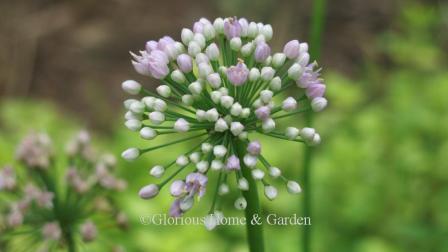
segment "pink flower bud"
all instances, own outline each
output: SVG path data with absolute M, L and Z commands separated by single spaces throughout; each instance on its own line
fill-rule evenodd
M 257 44 L 254 55 L 255 59 L 256 62 L 261 63 L 265 61 L 269 56 L 271 52 L 271 50 L 268 44 L 264 42 L 261 42 Z
M 284 47 L 283 52 L 286 56 L 286 57 L 290 59 L 294 59 L 298 57 L 299 55 L 299 53 L 300 45 L 298 40 L 290 40 Z
M 170 188 L 170 192 L 172 196 L 177 197 L 178 197 L 185 192 L 185 182 L 181 180 L 177 180 L 173 181 Z
M 324 95 L 326 88 L 327 87 L 323 84 L 315 83 L 317 84 L 313 84 L 309 85 L 306 91 L 306 94 L 308 97 L 313 99 L 317 97 L 321 97 Z
M 232 84 L 236 86 L 240 86 L 244 84 L 245 83 L 247 79 L 249 74 L 249 70 L 244 63 L 240 62 L 235 66 L 231 66 L 227 71 L 227 77 Z
M 240 161 L 238 157 L 234 155 L 232 155 L 227 159 L 226 168 L 229 170 L 240 170 Z
M 150 184 L 140 189 L 139 194 L 139 196 L 143 199 L 149 199 L 154 197 L 159 193 L 159 189 L 157 185 L 153 184 Z
M 90 221 L 88 221 L 81 225 L 80 230 L 82 238 L 84 242 L 89 242 L 93 241 L 96 237 L 98 233 L 97 229 L 94 223 Z
M 230 18 L 224 22 L 224 33 L 229 40 L 235 37 L 240 37 L 242 30 L 241 24 L 240 24 L 236 18 Z
M 186 54 L 182 54 L 177 57 L 177 64 L 179 68 L 182 72 L 187 73 L 191 72 L 193 67 L 192 60 L 190 56 Z
M 247 150 L 250 154 L 256 156 L 260 154 L 261 152 L 261 146 L 260 142 L 255 140 L 256 141 L 251 141 L 248 145 Z
M 150 53 L 152 51 L 157 49 L 158 43 L 156 41 L 152 40 L 151 40 L 147 42 L 146 41 L 145 48 L 148 53 Z
M 259 120 L 265 120 L 269 118 L 271 111 L 269 107 L 267 106 L 262 106 L 255 110 L 255 114 Z

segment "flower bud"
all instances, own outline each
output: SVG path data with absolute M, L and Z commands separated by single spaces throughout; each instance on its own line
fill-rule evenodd
M 220 103 L 223 107 L 228 109 L 232 106 L 234 102 L 234 98 L 231 96 L 225 95 L 220 98 Z
M 196 81 L 192 83 L 188 86 L 188 88 L 192 94 L 197 95 L 199 95 L 202 91 L 203 90 L 202 85 L 200 82 Z
M 265 120 L 269 118 L 270 117 L 271 109 L 267 106 L 262 106 L 255 110 L 255 114 L 257 118 L 261 120 Z
M 149 119 L 153 124 L 158 125 L 159 125 L 165 121 L 165 115 L 163 113 L 156 111 L 149 113 Z
M 234 136 L 238 136 L 240 134 L 244 131 L 244 125 L 239 122 L 232 122 L 231 125 L 230 130 Z
M 128 120 L 125 122 L 125 126 L 130 130 L 133 131 L 137 131 L 141 128 L 142 124 L 140 120 L 130 119 L 132 120 Z
M 272 100 L 273 94 L 274 93 L 270 90 L 262 90 L 260 93 L 260 98 L 262 102 L 266 104 L 267 103 L 268 103 Z
M 263 80 L 268 81 L 272 80 L 275 74 L 275 70 L 271 67 L 263 67 L 261 71 L 261 77 Z
M 286 55 L 283 53 L 275 53 L 273 56 L 272 60 L 272 64 L 274 68 L 280 68 L 285 63 L 286 59 Z
M 207 76 L 207 81 L 210 85 L 212 88 L 216 89 L 220 87 L 221 85 L 221 79 L 219 74 L 217 73 L 213 73 Z
M 179 132 L 185 132 L 189 131 L 190 127 L 190 126 L 189 122 L 182 118 L 178 118 L 174 124 L 174 129 Z
M 234 103 L 231 107 L 230 111 L 231 115 L 236 116 L 236 117 L 240 115 L 242 111 L 242 107 L 240 103 L 236 102 L 237 103 Z
M 186 82 L 186 79 L 184 75 L 180 70 L 177 69 L 175 70 L 171 73 L 171 78 L 177 83 L 182 84 Z
M 204 219 L 204 224 L 205 228 L 209 231 L 213 230 L 218 224 L 218 220 L 216 216 L 212 214 L 208 214 Z
M 206 49 L 205 52 L 207 56 L 211 61 L 215 61 L 219 60 L 219 57 L 220 53 L 218 48 L 216 44 L 215 43 L 211 43 Z
M 188 45 L 188 53 L 189 55 L 194 57 L 195 56 L 201 52 L 201 47 L 199 43 L 193 40 L 194 41 L 191 41 Z
M 303 67 L 305 67 L 309 64 L 310 56 L 308 53 L 304 53 L 300 55 L 297 61 L 297 63 Z
M 215 124 L 215 131 L 219 132 L 223 132 L 229 129 L 229 127 L 225 120 L 221 118 L 217 120 Z
M 145 45 L 145 49 L 149 54 L 152 51 L 157 49 L 158 43 L 156 41 L 152 40 L 148 41 L 147 41 Z
M 208 77 L 207 76 L 213 73 L 213 70 L 209 63 L 200 63 L 198 66 L 198 72 L 200 77 L 204 79 Z
M 93 241 L 96 237 L 98 233 L 96 226 L 90 221 L 88 221 L 81 225 L 80 230 L 81 236 L 84 242 L 89 242 Z
M 243 108 L 242 112 L 241 113 L 241 117 L 243 118 L 247 118 L 249 117 L 251 112 L 250 109 L 251 108 Z
M 248 153 L 252 154 L 250 155 L 258 156 L 261 152 L 261 146 L 260 142 L 255 140 L 256 141 L 251 141 L 248 145 L 247 149 Z
M 289 97 L 283 101 L 282 105 L 282 109 L 287 112 L 289 112 L 295 110 L 297 107 L 297 102 L 293 97 Z
M 207 161 L 203 160 L 199 162 L 196 165 L 197 170 L 202 173 L 204 173 L 208 170 L 209 164 Z
M 201 150 L 204 154 L 206 153 L 210 153 L 208 152 L 212 151 L 213 147 L 213 145 L 209 143 L 202 143 L 201 146 Z
M 194 36 L 193 41 L 197 42 L 200 47 L 201 51 L 204 47 L 205 49 L 206 41 L 206 40 L 203 34 L 199 33 L 195 33 Z
M 224 157 L 227 152 L 227 150 L 225 146 L 221 145 L 215 145 L 213 149 L 213 153 L 215 157 L 220 158 Z
M 275 167 L 269 167 L 269 175 L 274 178 L 276 178 L 280 176 L 281 174 L 281 170 L 279 168 Z
M 129 110 L 132 103 L 137 102 L 139 101 L 135 99 L 126 99 L 123 103 L 124 107 Z M 147 98 L 146 96 L 145 98 Z
M 234 85 L 236 86 L 240 86 L 244 84 L 246 81 L 248 77 L 249 73 L 249 71 L 244 63 L 240 62 L 235 66 L 232 66 L 228 68 L 226 72 L 228 80 Z
M 194 198 L 192 197 L 185 197 L 181 199 L 180 198 L 180 202 L 179 206 L 182 211 L 185 212 L 189 210 L 193 207 L 194 202 Z
M 223 184 L 220 185 L 218 189 L 218 194 L 222 196 L 223 195 L 228 194 L 230 190 L 229 191 L 229 187 L 228 185 L 223 183 Z
M 153 129 L 149 127 L 143 127 L 140 131 L 140 136 L 144 139 L 149 140 L 154 139 L 157 135 L 157 131 L 156 131 Z
M 192 71 L 193 65 L 192 59 L 189 55 L 185 54 L 182 54 L 177 57 L 177 64 L 180 70 L 184 73 L 188 73 Z
M 287 189 L 289 193 L 294 194 L 300 193 L 302 191 L 300 186 L 297 182 L 293 181 L 288 181 L 287 184 Z
M 157 165 L 153 167 L 150 171 L 150 175 L 156 178 L 158 178 L 162 177 L 165 171 L 164 167 L 160 165 Z
M 222 161 L 220 160 L 213 160 L 211 163 L 211 169 L 217 171 L 222 169 L 224 165 Z
M 254 56 L 256 62 L 261 63 L 262 63 L 267 59 L 271 52 L 271 50 L 268 44 L 264 42 L 260 42 L 262 43 L 258 43 L 255 49 Z
M 228 18 L 225 22 L 224 20 L 224 33 L 229 40 L 235 37 L 240 37 L 242 30 L 241 24 L 236 20 L 232 18 Z
M 285 45 L 283 49 L 283 53 L 285 54 L 287 58 L 292 59 L 294 59 L 298 57 L 299 55 L 299 47 L 300 45 L 298 40 L 292 40 L 285 44 Z
M 139 192 L 139 196 L 143 199 L 150 199 L 154 197 L 159 194 L 159 189 L 157 185 L 155 184 L 150 184 L 141 188 Z
M 316 132 L 313 138 L 309 144 L 312 146 L 315 146 L 320 144 L 321 140 L 320 135 L 317 133 Z
M 304 43 L 300 43 L 299 54 L 303 54 L 307 52 L 308 52 L 308 45 L 305 41 Z
M 193 105 L 194 101 L 194 99 L 192 95 L 184 94 L 186 95 L 183 95 L 181 99 L 182 99 L 182 101 L 185 105 L 189 106 Z
M 206 112 L 203 110 L 198 109 L 197 111 L 196 109 L 196 119 L 200 122 L 202 122 L 206 120 Z
M 260 180 L 263 179 L 263 178 L 265 174 L 262 170 L 258 169 L 253 169 L 251 173 L 252 173 L 252 177 L 256 180 Z
M 209 64 L 210 62 L 210 60 L 207 55 L 203 53 L 198 53 L 200 54 L 197 54 L 195 58 L 196 60 L 196 64 L 206 63 Z
M 316 133 L 314 128 L 310 128 L 306 127 L 299 131 L 301 132 L 299 133 L 302 138 L 307 141 L 312 141 L 312 140 L 314 137 L 315 133 Z
M 203 34 L 207 41 L 208 41 L 214 38 L 215 36 L 215 30 L 212 24 L 205 24 L 203 28 Z
M 243 159 L 244 164 L 247 166 L 251 168 L 255 167 L 258 160 L 257 157 L 249 154 L 246 154 Z
M 241 53 L 243 57 L 248 57 L 253 51 L 254 47 L 252 43 L 250 42 L 247 43 L 241 47 Z
M 219 91 L 212 91 L 210 95 L 213 102 L 216 104 L 220 103 L 220 100 L 222 96 L 222 93 Z
M 155 103 L 156 98 L 151 96 L 147 96 L 147 97 L 142 98 L 141 102 L 145 104 L 148 109 L 152 110 L 154 106 L 154 101 Z
M 313 111 L 318 112 L 322 111 L 327 105 L 327 99 L 323 97 L 317 97 L 312 100 L 311 105 Z
M 242 210 L 246 209 L 247 205 L 247 202 L 245 198 L 244 197 L 240 197 L 235 201 L 234 205 L 236 209 L 241 210 Z
M 154 111 L 162 112 L 166 111 L 167 107 L 167 105 L 165 101 L 161 99 L 155 99 L 154 102 L 153 107 Z
M 134 80 L 127 80 L 122 83 L 122 89 L 126 92 L 132 95 L 137 95 L 141 90 L 141 84 L 137 82 Z
M 243 177 L 239 179 L 238 182 L 238 188 L 241 190 L 245 191 L 249 190 L 249 184 L 247 180 Z
M 173 181 L 170 187 L 170 192 L 173 197 L 178 197 L 182 195 L 185 191 L 185 182 L 181 180 L 177 180 Z
M 259 79 L 261 74 L 260 75 L 260 70 L 259 72 L 258 68 L 252 68 L 250 71 L 249 76 L 249 80 L 253 82 Z
M 272 186 L 269 185 L 264 187 L 264 193 L 266 197 L 270 200 L 274 200 L 277 196 L 278 194 L 277 189 L 273 186 Z
M 224 30 L 224 20 L 222 18 L 218 18 L 214 20 L 213 26 L 215 30 L 218 34 L 223 34 Z
M 181 41 L 186 45 L 188 45 L 193 39 L 194 34 L 191 30 L 187 28 L 183 28 L 181 32 Z
M 216 108 L 213 108 L 209 110 L 206 112 L 205 118 L 209 121 L 212 122 L 216 122 L 219 118 L 219 114 Z
M 237 37 L 230 39 L 230 48 L 234 51 L 239 51 L 241 49 L 242 43 L 241 38 Z
M 130 105 L 129 109 L 134 113 L 138 114 L 142 114 L 145 110 L 145 106 L 142 102 L 138 101 L 136 101 L 131 104 Z
M 298 80 L 300 77 L 303 71 L 303 69 L 298 63 L 294 63 L 288 70 L 288 77 L 293 80 Z
M 326 88 L 327 87 L 323 84 L 319 84 L 315 83 L 317 84 L 312 84 L 307 87 L 306 92 L 307 97 L 311 98 L 312 99 L 319 97 L 321 97 L 324 95 Z
M 299 134 L 299 129 L 298 129 L 294 127 L 287 127 L 285 132 L 285 136 L 289 139 L 292 140 L 296 139 Z
M 157 87 L 156 90 L 159 95 L 166 98 L 170 97 L 171 93 L 171 88 L 169 86 L 165 85 L 161 85 Z
M 125 160 L 130 161 L 137 159 L 139 157 L 140 153 L 139 149 L 135 148 L 129 148 L 123 152 L 121 156 L 125 159 Z
M 224 87 L 222 87 L 218 89 L 219 93 L 220 91 L 223 96 L 228 95 L 228 89 Z
M 176 164 L 181 167 L 183 167 L 189 164 L 189 162 L 188 158 L 184 155 L 179 155 L 181 156 L 178 156 L 176 160 Z
M 269 118 L 267 119 L 262 122 L 262 126 L 263 132 L 267 133 L 270 132 L 275 129 L 276 125 L 274 120 L 271 118 Z
M 270 82 L 270 85 L 269 86 L 272 91 L 280 91 L 282 86 L 281 78 L 277 76 L 278 77 L 274 77 Z
M 273 30 L 271 25 L 269 24 L 265 25 L 264 25 L 260 31 L 261 34 L 265 37 L 266 41 L 268 41 L 272 39 L 273 34 Z

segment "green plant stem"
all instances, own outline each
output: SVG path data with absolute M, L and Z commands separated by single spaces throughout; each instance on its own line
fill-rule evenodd
M 67 232 L 65 236 L 66 236 L 67 246 L 68 252 L 76 252 L 76 245 L 71 232 Z
M 315 0 L 313 3 L 313 11 L 311 23 L 310 42 L 310 54 L 315 60 L 319 60 L 321 49 L 321 43 L 322 35 L 325 19 L 325 12 L 326 0 Z M 302 183 L 304 188 L 303 215 L 312 219 L 312 200 L 311 196 L 312 188 L 311 184 L 312 184 L 311 168 L 313 152 L 311 146 L 304 146 L 303 173 L 303 181 Z M 311 226 L 305 226 L 303 232 L 303 241 L 302 239 L 303 252 L 307 252 L 311 251 Z M 312 127 L 313 117 L 312 111 L 308 110 L 305 114 L 305 122 L 308 127 Z
M 251 174 L 250 168 L 245 166 L 243 162 L 241 162 L 241 168 L 243 177 L 248 181 L 249 185 L 249 190 L 243 191 L 243 195 L 247 202 L 247 206 L 245 210 L 246 223 L 247 233 L 247 238 L 250 252 L 263 252 L 264 250 L 263 228 L 262 224 L 258 225 L 253 225 L 251 222 L 254 216 L 259 216 L 257 217 L 262 218 L 257 190 L 257 186 Z M 244 154 L 246 151 L 247 144 L 243 142 L 238 142 L 236 148 L 237 154 L 240 160 L 243 160 Z

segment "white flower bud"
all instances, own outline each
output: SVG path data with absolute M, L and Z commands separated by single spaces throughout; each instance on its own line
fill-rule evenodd
M 271 118 L 269 118 L 265 120 L 262 123 L 262 127 L 263 131 L 267 133 L 270 132 L 275 129 L 276 125 L 274 120 Z
M 256 99 L 252 105 L 253 107 L 258 108 L 262 106 L 263 106 L 263 104 L 261 100 L 262 99 L 257 98 L 259 99 Z
M 296 139 L 299 134 L 299 129 L 298 129 L 294 127 L 287 127 L 285 132 L 285 136 L 289 139 L 292 140 Z
M 293 80 L 298 80 L 300 77 L 303 71 L 303 69 L 298 63 L 294 63 L 288 70 L 288 77 Z
M 198 63 L 198 65 L 202 63 L 210 64 L 210 60 L 207 55 L 203 53 L 198 53 L 200 54 L 197 54 L 195 58 L 196 62 L 197 65 Z
M 223 107 L 228 109 L 232 106 L 234 102 L 234 98 L 231 96 L 225 95 L 221 97 L 220 102 Z
M 261 78 L 266 81 L 270 81 L 274 76 L 275 74 L 275 70 L 271 67 L 263 67 L 261 71 Z
M 268 56 L 265 61 L 264 64 L 265 65 L 271 65 L 272 60 L 272 56 Z
M 157 165 L 153 167 L 150 171 L 150 175 L 156 178 L 158 178 L 162 177 L 165 171 L 164 167 L 160 165 Z
M 248 181 L 244 178 L 243 177 L 239 179 L 238 182 L 238 188 L 241 190 L 245 191 L 249 190 L 249 185 Z
M 289 97 L 283 101 L 282 105 L 282 109 L 287 112 L 289 112 L 295 110 L 297 107 L 297 102 L 293 97 Z
M 235 37 L 230 40 L 230 48 L 234 51 L 239 51 L 241 49 L 242 43 L 241 38 L 239 37 Z
M 154 139 L 157 135 L 157 131 L 156 131 L 153 129 L 149 127 L 143 127 L 140 131 L 140 136 L 144 139 L 149 140 Z
M 243 159 L 244 164 L 249 167 L 252 168 L 256 166 L 258 160 L 257 157 L 249 154 L 246 154 Z
M 301 192 L 302 190 L 300 186 L 297 182 L 293 181 L 288 181 L 287 184 L 287 189 L 289 193 L 293 194 L 297 194 Z
M 139 157 L 140 153 L 139 149 L 135 148 L 130 148 L 121 153 L 122 158 L 123 158 L 128 161 L 131 161 L 137 159 Z
M 132 103 L 137 102 L 139 101 L 135 99 L 126 99 L 123 103 L 124 107 L 129 110 Z
M 234 205 L 237 210 L 242 210 L 246 209 L 247 205 L 247 202 L 245 198 L 244 197 L 240 197 L 235 201 Z
M 125 126 L 130 130 L 133 131 L 137 131 L 141 128 L 142 124 L 140 120 L 130 119 L 132 120 L 128 120 L 125 122 Z
M 260 34 L 256 36 L 254 40 L 254 43 L 257 45 L 263 42 L 267 42 L 266 41 L 265 37 L 261 34 Z
M 188 86 L 188 88 L 192 94 L 197 95 L 198 95 L 202 92 L 203 88 L 201 83 L 197 81 L 196 81 L 192 83 Z
M 134 80 L 127 80 L 122 83 L 122 89 L 126 92 L 132 95 L 137 95 L 141 90 L 141 84 Z
M 178 156 L 176 160 L 176 164 L 181 167 L 183 167 L 189 164 L 189 162 L 188 158 L 184 155 L 179 155 L 181 156 Z
M 198 109 L 197 111 L 196 109 L 196 119 L 200 122 L 202 122 L 206 120 L 206 112 L 203 110 Z
M 215 131 L 219 132 L 223 132 L 229 129 L 229 127 L 227 123 L 224 119 L 221 118 L 217 120 L 215 124 Z
M 213 70 L 209 63 L 200 63 L 198 66 L 198 68 L 199 76 L 204 79 L 208 77 L 207 76 L 213 73 Z
M 153 110 L 156 111 L 162 112 L 166 111 L 167 107 L 167 105 L 165 101 L 161 99 L 155 99 L 154 102 L 153 106 Z
M 315 133 L 316 133 L 314 128 L 310 128 L 306 127 L 299 131 L 301 132 L 299 133 L 302 138 L 307 141 L 312 141 L 312 140 L 314 137 Z
M 313 111 L 318 112 L 322 111 L 327 105 L 327 99 L 323 97 L 317 97 L 312 100 L 311 105 Z
M 190 154 L 189 157 L 190 161 L 195 164 L 199 162 L 200 162 L 201 158 L 201 154 L 198 152 L 194 152 Z
M 264 25 L 260 31 L 261 34 L 265 37 L 266 41 L 268 41 L 272 39 L 273 34 L 273 30 L 271 25 L 269 24 L 265 25 Z
M 237 102 L 233 104 L 230 110 L 231 115 L 235 116 L 239 116 L 242 112 L 242 107 L 240 103 Z
M 190 29 L 184 28 L 183 27 L 181 34 L 181 38 L 182 42 L 186 45 L 190 45 L 189 44 L 193 39 L 194 34 Z
M 248 118 L 250 114 L 251 113 L 250 108 L 243 108 L 241 113 L 241 117 L 244 118 Z
M 226 121 L 227 125 L 230 125 L 232 122 L 233 121 L 231 115 L 226 115 L 223 119 Z
M 201 146 L 201 150 L 204 154 L 206 153 L 210 153 L 208 152 L 212 151 L 213 147 L 213 145 L 209 143 L 202 143 Z
M 320 135 L 317 133 L 316 132 L 313 138 L 309 144 L 312 146 L 315 146 L 320 144 L 321 140 Z
M 240 134 L 244 131 L 244 125 L 239 122 L 232 122 L 231 125 L 230 130 L 234 136 L 238 136 Z
M 211 163 L 211 169 L 217 171 L 222 169 L 224 165 L 222 161 L 220 160 L 213 160 Z
M 219 118 L 219 114 L 216 108 L 213 108 L 207 111 L 205 116 L 206 120 L 210 121 L 211 122 L 216 122 Z
M 188 54 L 194 57 L 201 52 L 201 48 L 199 44 L 195 41 L 191 41 L 188 45 Z
M 212 91 L 210 95 L 213 102 L 216 104 L 220 103 L 220 101 L 222 94 L 220 91 Z
M 216 216 L 212 214 L 208 214 L 204 219 L 204 224 L 205 228 L 209 231 L 213 230 L 218 224 L 218 220 Z
M 223 87 L 222 87 L 218 89 L 219 93 L 220 91 L 223 97 L 224 96 L 228 95 L 228 93 L 229 93 L 227 88 Z
M 265 174 L 262 170 L 258 169 L 253 169 L 251 173 L 252 173 L 252 177 L 256 180 L 260 180 L 263 179 L 263 178 Z
M 182 84 L 186 82 L 186 79 L 184 74 L 179 70 L 178 69 L 174 70 L 171 74 L 171 78 L 177 83 Z
M 136 101 L 131 104 L 130 105 L 129 110 L 136 114 L 142 114 L 145 110 L 145 106 L 142 102 L 138 101 Z
M 259 79 L 260 77 L 260 71 L 256 68 L 252 68 L 249 73 L 249 80 L 253 82 Z
M 303 54 L 308 52 L 308 45 L 305 41 L 304 43 L 300 43 L 299 48 L 299 54 Z
M 207 41 L 208 41 L 214 38 L 215 36 L 215 30 L 212 24 L 205 24 L 203 30 L 203 34 Z
M 185 132 L 189 131 L 190 127 L 190 126 L 189 122 L 182 118 L 178 118 L 174 124 L 174 129 L 179 132 Z
M 260 93 L 260 98 L 262 102 L 266 104 L 267 103 L 268 103 L 272 100 L 273 94 L 274 93 L 270 90 L 262 90 Z
M 252 22 L 250 22 L 249 25 L 248 29 L 247 36 L 251 38 L 255 38 L 258 34 L 258 27 L 256 23 Z
M 244 131 L 238 135 L 238 138 L 243 141 L 246 140 L 247 140 L 248 136 L 248 133 L 245 131 Z
M 280 176 L 281 174 L 281 170 L 277 167 L 269 167 L 269 175 L 274 178 L 276 178 Z
M 281 87 L 282 87 L 281 78 L 277 76 L 278 77 L 274 77 L 270 82 L 270 85 L 269 86 L 272 91 L 280 91 Z
M 219 66 L 218 71 L 221 76 L 226 76 L 227 71 L 227 67 L 223 66 Z
M 228 185 L 223 183 L 223 184 L 220 185 L 218 190 L 218 194 L 222 196 L 223 195 L 228 194 L 230 190 L 229 191 L 229 187 Z
M 272 66 L 275 68 L 280 68 L 285 63 L 286 59 L 286 55 L 283 53 L 276 53 L 273 55 L 272 62 Z
M 212 88 L 216 89 L 220 87 L 221 85 L 221 79 L 219 74 L 217 73 L 213 73 L 207 76 L 207 81 L 210 85 Z
M 207 161 L 203 160 L 199 162 L 196 165 L 197 170 L 202 173 L 204 173 L 208 170 L 209 164 Z
M 308 53 L 304 53 L 300 55 L 297 61 L 297 63 L 303 67 L 305 67 L 309 64 L 310 56 Z
M 148 109 L 153 110 L 155 99 L 156 101 L 156 98 L 151 96 L 143 97 L 141 101 L 145 104 Z
M 272 186 L 269 185 L 264 187 L 264 193 L 266 197 L 270 200 L 272 200 L 276 198 L 278 194 L 277 189 L 273 186 Z
M 159 193 L 159 189 L 157 185 L 153 184 L 150 184 L 140 189 L 139 194 L 139 196 L 143 199 L 149 199 L 154 197 Z
M 165 115 L 163 113 L 156 111 L 149 113 L 149 119 L 153 124 L 158 125 L 159 125 L 165 121 Z
M 182 96 L 182 101 L 185 105 L 189 106 L 193 105 L 194 101 L 194 99 L 192 95 L 191 95 L 186 94 Z
M 213 24 L 214 30 L 215 28 L 216 33 L 221 34 L 223 34 L 224 30 L 224 20 L 222 18 L 219 18 L 215 19 L 215 20 Z
M 205 48 L 206 42 L 206 40 L 203 34 L 199 33 L 195 33 L 194 36 L 193 41 L 197 42 L 201 49 Z
M 213 149 L 213 153 L 215 157 L 220 158 L 224 157 L 227 152 L 227 150 L 225 146 L 221 145 L 215 145 Z
M 130 111 L 127 111 L 125 114 L 124 118 L 126 119 L 124 120 L 139 120 L 141 121 L 143 117 L 142 118 L 142 114 L 136 114 Z
M 250 43 L 247 43 L 241 47 L 241 52 L 242 56 L 247 57 L 252 54 L 252 53 L 254 49 L 253 43 L 249 42 Z

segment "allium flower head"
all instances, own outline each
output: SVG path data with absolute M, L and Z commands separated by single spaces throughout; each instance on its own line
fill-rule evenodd
M 85 220 L 88 218 L 107 215 L 116 216 L 116 227 L 125 227 L 126 216 L 116 206 L 112 195 L 126 187 L 126 182 L 114 175 L 115 157 L 109 154 L 97 155 L 90 142 L 90 135 L 85 131 L 81 131 L 67 143 L 65 156 L 61 157 L 52 153 L 53 148 L 50 138 L 44 134 L 34 133 L 26 136 L 17 148 L 17 158 L 26 170 L 22 173 L 9 166 L 0 169 L 0 198 L 8 198 L 7 202 L 0 202 L 0 214 L 6 213 L 6 226 L 5 235 L 16 237 L 22 241 L 27 240 L 24 236 L 30 235 L 33 240 L 43 242 L 34 244 L 40 249 L 51 247 L 66 247 L 73 252 L 74 238 L 80 235 L 84 242 L 92 242 L 100 232 L 108 233 L 108 230 L 98 230 L 93 222 Z M 15 247 L 10 247 L 11 251 L 16 251 Z M 61 171 L 64 176 L 59 176 Z M 16 233 L 21 235 L 11 235 Z M 34 251 L 34 247 L 29 249 Z
M 179 37 L 173 39 L 165 37 L 157 42 L 150 40 L 140 55 L 132 54 L 134 66 L 137 72 L 160 80 L 161 84 L 155 92 L 133 82 L 123 83 L 123 90 L 129 94 L 139 96 L 124 101 L 126 125 L 131 131 L 139 131 L 142 139 L 151 140 L 161 135 L 174 134 L 170 141 L 162 145 L 138 148 L 133 146 L 123 152 L 122 157 L 128 160 L 133 160 L 144 154 L 182 142 L 200 140 L 191 149 L 174 157 L 172 161 L 152 167 L 148 173 L 163 181 L 143 186 L 139 195 L 145 199 L 154 198 L 168 183 L 174 200 L 169 212 L 173 216 L 180 216 L 189 210 L 199 198 L 206 195 L 208 178 L 216 173 L 218 180 L 217 190 L 210 213 L 218 212 L 216 201 L 230 190 L 227 181 L 232 175 L 237 178 L 238 189 L 242 191 L 248 190 L 248 181 L 244 174 L 248 174 L 263 184 L 266 197 L 271 200 L 277 197 L 278 191 L 268 180 L 280 179 L 291 194 L 300 192 L 300 187 L 283 176 L 280 169 L 271 165 L 261 152 L 263 145 L 255 138 L 260 134 L 279 139 L 304 143 L 311 146 L 320 143 L 320 136 L 314 129 L 306 128 L 302 130 L 292 125 L 284 125 L 281 119 L 298 115 L 310 110 L 318 112 L 325 108 L 327 101 L 324 97 L 325 86 L 316 63 L 309 63 L 308 44 L 293 40 L 284 45 L 282 52 L 272 54 L 269 42 L 274 34 L 271 25 L 247 21 L 243 18 L 216 18 L 213 22 L 203 18 L 194 23 L 192 28 L 183 28 Z M 243 210 L 247 204 L 245 197 L 237 197 L 234 206 Z M 208 217 L 207 228 L 215 227 L 215 219 Z M 182 171 L 188 171 L 186 177 L 178 176 Z M 164 104 L 158 107 L 155 103 Z

